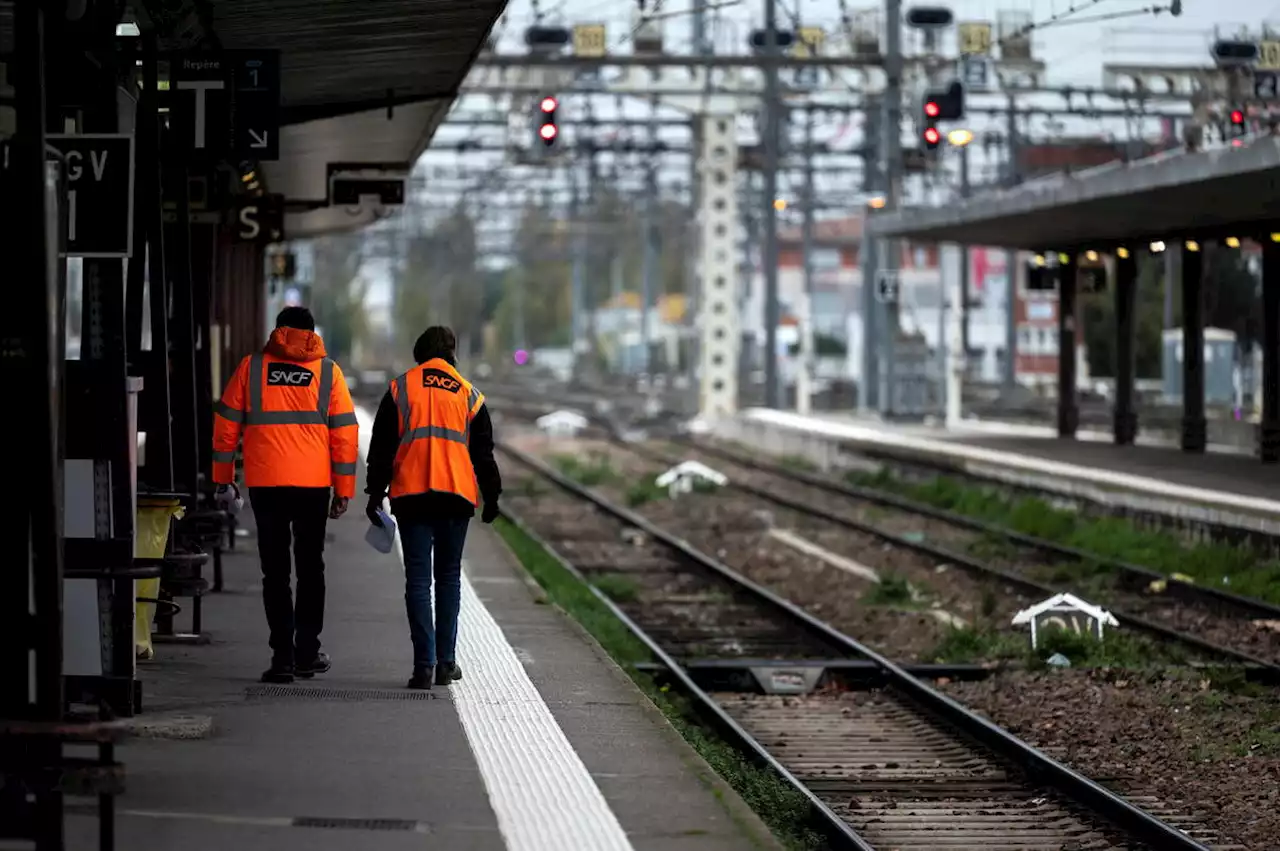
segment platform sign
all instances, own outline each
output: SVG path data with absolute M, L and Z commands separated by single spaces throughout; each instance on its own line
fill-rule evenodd
M 961 57 L 960 64 L 960 76 L 966 90 L 972 92 L 990 92 L 992 88 L 993 67 L 991 58 L 987 56 L 969 55 Z
M 992 39 L 992 24 L 988 22 L 960 22 L 957 27 L 959 52 L 961 56 L 987 56 L 991 55 Z
M 192 52 L 175 57 L 170 90 L 173 94 L 171 112 L 176 146 L 191 158 L 214 160 L 226 159 L 267 161 L 279 159 L 280 60 L 278 50 L 230 50 L 217 52 Z
M 1258 57 L 1254 67 L 1261 70 L 1280 70 L 1280 41 L 1268 40 L 1258 42 Z
M 897 303 L 900 287 L 899 272 L 883 270 L 877 273 L 876 280 L 876 296 L 878 301 L 887 304 Z
M 799 27 L 791 51 L 796 58 L 807 59 L 821 55 L 825 39 L 825 31 L 820 27 Z
M 598 58 L 606 56 L 607 51 L 606 28 L 604 24 L 578 24 L 573 27 L 572 36 L 574 55 L 578 57 L 589 58 Z
M 1253 81 L 1254 95 L 1255 99 L 1263 101 L 1272 101 L 1280 97 L 1280 85 L 1277 71 L 1254 70 Z
M 131 134 L 51 134 L 46 137 L 47 144 L 59 152 L 65 159 L 64 171 L 67 183 L 67 239 L 66 256 L 97 258 L 126 258 L 132 255 L 134 183 L 134 141 Z
M 234 209 L 233 233 L 238 241 L 265 244 L 278 243 L 284 241 L 284 199 L 282 195 L 274 194 L 255 197 L 242 197 L 238 199 Z

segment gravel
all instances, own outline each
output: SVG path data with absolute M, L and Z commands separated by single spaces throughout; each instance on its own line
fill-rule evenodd
M 1094 669 L 1035 673 L 1006 671 L 980 682 L 951 682 L 943 690 L 1006 729 L 1098 782 L 1130 796 L 1154 795 L 1196 816 L 1226 839 L 1258 851 L 1280 849 L 1280 705 L 1272 691 L 1214 678 L 1210 673 L 1147 673 Z

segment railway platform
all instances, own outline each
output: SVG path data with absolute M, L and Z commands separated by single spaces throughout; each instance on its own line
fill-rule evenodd
M 1204 524 L 1244 534 L 1280 535 L 1280 472 L 1246 455 L 1224 452 L 1190 455 L 1158 445 L 1116 446 L 1083 432 L 1077 440 L 1057 439 L 1049 429 L 1004 425 L 972 425 L 953 430 L 927 425 L 889 424 L 874 418 L 843 414 L 807 415 L 753 408 L 717 426 L 717 435 L 757 445 L 775 453 L 804 455 L 825 466 L 839 464 L 843 454 L 898 461 L 1104 505 L 1126 511 L 1166 516 L 1183 522 Z
M 602 650 L 558 610 L 540 603 L 538 592 L 496 533 L 476 522 L 468 536 L 459 653 L 465 677 L 451 687 L 417 693 L 404 688 L 412 658 L 403 615 L 402 565 L 397 554 L 378 555 L 363 542 L 365 522 L 358 508 L 330 526 L 327 560 L 328 602 L 323 642 L 335 661 L 331 673 L 289 686 L 264 686 L 256 680 L 269 654 L 253 537 L 225 557 L 225 591 L 206 600 L 206 617 L 217 627 L 208 646 L 158 646 L 156 659 L 140 670 L 147 697 L 143 713 L 131 721 L 138 733 L 120 748 L 128 765 L 127 790 L 117 801 L 117 847 L 222 851 L 441 848 L 481 851 L 575 849 L 582 851 L 723 851 L 777 847 L 766 826 L 683 740 Z M 96 814 L 68 813 L 68 848 L 95 848 Z

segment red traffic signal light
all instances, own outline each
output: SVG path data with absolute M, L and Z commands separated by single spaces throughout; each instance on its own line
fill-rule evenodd
M 924 105 L 924 112 L 927 117 L 932 118 L 937 118 L 940 113 L 940 108 L 937 102 L 933 101 L 927 101 Z
M 540 108 L 543 113 L 554 113 L 558 106 L 557 100 L 553 97 L 544 97 L 540 103 Z
M 927 127 L 923 133 L 923 137 L 926 143 L 930 148 L 934 148 L 940 144 L 941 139 L 941 135 L 939 131 L 936 127 Z
M 547 143 L 553 142 L 558 133 L 557 127 L 553 124 L 543 124 L 539 130 L 539 136 Z
M 1243 111 L 1237 109 L 1230 112 L 1230 120 L 1232 124 L 1241 125 L 1244 123 L 1244 115 Z

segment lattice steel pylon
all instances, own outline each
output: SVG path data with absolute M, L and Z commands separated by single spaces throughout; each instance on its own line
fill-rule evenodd
M 735 245 L 738 227 L 736 177 L 738 156 L 733 113 L 699 115 L 701 125 L 699 167 L 700 258 L 699 263 L 701 314 L 700 414 L 707 419 L 731 416 L 737 411 L 740 326 Z

